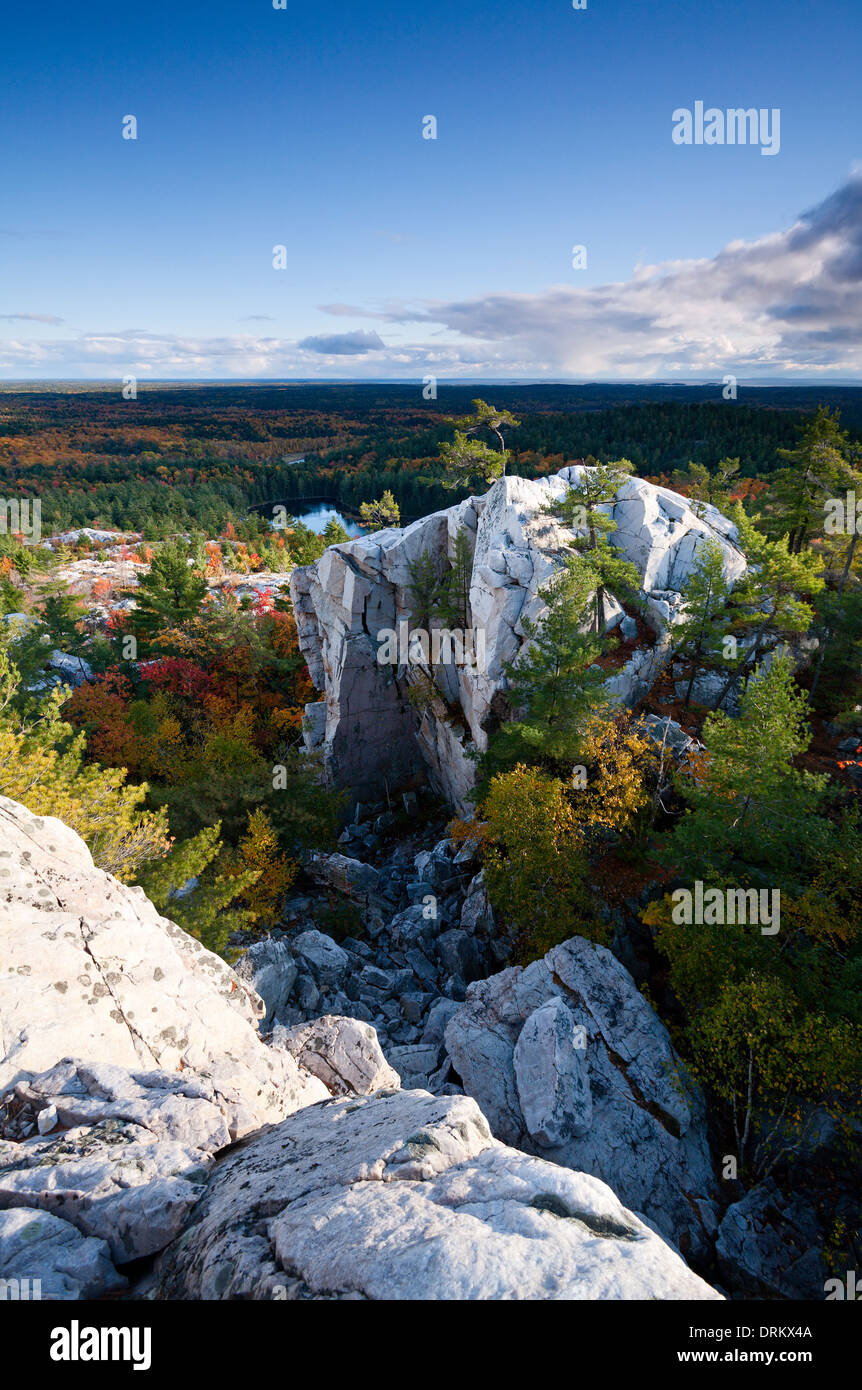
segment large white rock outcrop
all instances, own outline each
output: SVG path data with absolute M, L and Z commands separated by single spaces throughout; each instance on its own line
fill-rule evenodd
M 94 866 L 89 850 L 75 833 L 55 818 L 37 817 L 18 804 L 0 797 L 0 1094 L 19 1080 L 47 1070 L 66 1057 L 110 1063 L 136 1072 L 157 1070 L 199 1080 L 224 1118 L 226 1135 L 234 1138 L 329 1094 L 319 1080 L 302 1071 L 289 1052 L 270 1050 L 259 1037 L 258 1022 L 265 1012 L 261 999 L 227 964 L 157 912 L 140 888 L 126 886 Z
M 158 1296 L 171 1299 L 300 1298 L 362 1297 L 373 1300 L 479 1300 L 714 1299 L 719 1297 L 660 1237 L 621 1204 L 604 1182 L 505 1147 L 491 1137 L 486 1121 L 473 1100 L 411 1091 L 327 1103 L 300 1112 L 219 1160 L 192 1223 L 160 1260 Z
M 300 645 L 322 701 L 307 707 L 306 745 L 322 752 L 329 777 L 362 800 L 374 800 L 424 774 L 463 811 L 476 770 L 465 754 L 470 745 L 485 749 L 488 729 L 500 713 L 506 689 L 504 666 L 515 659 L 525 642 L 524 619 L 540 619 L 544 607 L 537 593 L 564 561 L 573 534 L 542 511 L 581 475 L 579 465 L 538 481 L 505 476 L 482 497 L 474 497 L 400 529 L 383 530 L 328 549 L 315 565 L 295 570 L 290 579 Z M 723 550 L 725 574 L 732 582 L 746 569 L 733 524 L 710 506 L 697 516 L 683 496 L 640 479 L 629 479 L 606 509 L 616 523 L 613 541 L 641 575 L 644 613 L 656 636 L 655 644 L 637 647 L 608 681 L 609 693 L 631 704 L 648 692 L 667 658 L 667 632 L 680 612 L 680 590 L 706 541 L 715 540 Z M 415 625 L 411 567 L 427 553 L 439 568 L 451 559 L 457 534 L 467 535 L 472 549 L 468 626 L 484 645 L 484 662 L 448 658 L 423 668 L 438 688 L 411 700 L 408 693 L 423 673 L 422 663 L 380 664 L 381 633 Z M 606 608 L 609 626 L 624 616 L 614 600 Z
M 691 1083 L 663 1025 L 622 964 L 606 948 L 576 936 L 525 968 L 513 967 L 468 987 L 465 1004 L 446 1023 L 445 1046 L 467 1094 L 475 1097 L 498 1139 L 603 1179 L 633 1209 L 642 1213 L 687 1255 L 704 1253 L 717 1225 L 716 1187 L 705 1130 L 705 1107 L 698 1089 Z

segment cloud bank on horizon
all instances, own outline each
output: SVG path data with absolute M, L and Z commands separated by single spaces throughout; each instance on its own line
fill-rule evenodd
M 62 377 L 217 378 L 352 377 L 356 379 L 422 376 L 626 380 L 718 378 L 724 374 L 791 381 L 807 376 L 862 378 L 862 169 L 857 169 L 846 183 L 787 228 L 753 241 L 728 243 L 715 257 L 638 266 L 630 280 L 597 286 L 557 285 L 535 294 L 503 291 L 468 299 L 375 305 L 320 305 L 326 315 L 389 325 L 380 332 L 361 328 L 293 340 L 247 334 L 202 338 L 152 330 L 84 331 L 34 339 L 0 338 L 0 372 L 5 378 Z M 61 329 L 63 321 L 49 314 L 3 308 L 0 321 L 34 321 Z

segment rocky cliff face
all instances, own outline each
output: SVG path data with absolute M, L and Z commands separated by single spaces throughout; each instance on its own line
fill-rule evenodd
M 501 479 L 487 493 L 421 519 L 407 528 L 386 530 L 329 549 L 315 565 L 294 571 L 291 586 L 301 646 L 322 701 L 307 707 L 306 745 L 322 752 L 330 778 L 362 800 L 374 800 L 424 775 L 462 811 L 475 769 L 464 753 L 472 745 L 482 751 L 506 690 L 504 665 L 515 659 L 525 642 L 524 618 L 536 620 L 544 610 L 538 592 L 564 560 L 572 533 L 543 513 L 543 508 L 579 478 L 580 468 L 574 467 L 535 482 L 512 476 Z M 736 580 L 746 568 L 732 523 L 710 506 L 698 517 L 680 494 L 631 478 L 606 510 L 616 523 L 614 541 L 641 574 L 643 610 L 656 641 L 636 648 L 608 683 L 609 692 L 632 704 L 648 691 L 667 659 L 667 634 L 681 608 L 680 590 L 708 538 L 722 546 L 726 577 Z M 457 534 L 468 536 L 472 555 L 467 626 L 481 637 L 485 662 L 458 661 L 379 663 L 382 632 L 417 625 L 410 569 L 422 555 L 430 555 L 439 571 L 452 558 Z M 436 690 L 418 704 L 408 693 L 424 677 L 432 677 Z M 626 621 L 620 605 L 611 599 L 606 606 L 607 627 Z
M 122 1295 L 180 1298 L 718 1298 L 644 1219 L 627 1209 L 606 1183 L 495 1139 L 474 1098 L 403 1090 L 369 1023 L 334 1015 L 274 1030 L 268 1043 L 256 1028 L 266 1009 L 247 978 L 258 974 L 285 996 L 292 973 L 284 949 L 242 977 L 156 912 L 143 893 L 96 869 L 81 839 L 60 823 L 0 798 L 0 1279 L 40 1279 L 44 1298 L 73 1299 Z M 324 984 L 332 972 L 336 944 L 308 931 L 300 943 Z M 535 1104 L 554 1107 L 546 1088 L 538 1088 Z M 142 1284 L 140 1260 L 151 1264 Z

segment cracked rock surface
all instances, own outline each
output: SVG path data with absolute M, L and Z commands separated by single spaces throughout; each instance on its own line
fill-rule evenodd
M 376 1300 L 419 1299 L 715 1299 L 720 1296 L 688 1268 L 678 1254 L 622 1204 L 603 1182 L 508 1148 L 493 1139 L 477 1104 L 465 1096 L 437 1097 L 415 1090 L 316 1105 L 245 1141 L 219 1160 L 187 1230 L 160 1258 L 157 1287 L 159 1298 L 330 1298 L 350 1296 Z
M 141 889 L 127 886 L 95 867 L 84 842 L 57 819 L 35 816 L 15 802 L 0 797 L 0 1094 L 19 1080 L 48 1069 L 65 1057 L 96 1059 L 138 1072 L 160 1070 L 204 1080 L 232 1138 L 285 1115 L 295 1108 L 328 1095 L 322 1082 L 302 1072 L 290 1053 L 266 1048 L 257 1029 L 265 1008 L 257 995 L 227 964 L 157 912 Z
M 642 995 L 624 966 L 605 948 L 576 936 L 525 968 L 512 967 L 468 987 L 465 1002 L 446 1024 L 445 1046 L 466 1093 L 477 1100 L 498 1139 L 603 1179 L 632 1208 L 643 1214 L 686 1254 L 704 1252 L 717 1225 L 716 1186 L 706 1135 L 704 1102 L 698 1089 L 688 1077 L 663 1024 Z
M 553 476 L 532 481 L 515 476 L 500 478 L 483 497 L 473 497 L 401 528 L 391 528 L 329 548 L 314 565 L 293 570 L 290 582 L 300 646 L 321 699 L 306 708 L 305 745 L 321 752 L 330 778 L 362 801 L 376 799 L 421 773 L 463 814 L 476 772 L 467 751 L 486 748 L 487 728 L 506 689 L 505 664 L 516 659 L 525 642 L 524 620 L 538 621 L 545 610 L 538 593 L 565 560 L 573 534 L 544 511 L 584 470 L 576 464 Z M 608 692 L 629 705 L 646 695 L 666 663 L 669 629 L 681 615 L 681 589 L 710 539 L 721 547 L 726 577 L 732 584 L 746 569 L 733 524 L 710 505 L 697 515 L 682 495 L 633 477 L 621 487 L 614 502 L 602 508 L 615 521 L 614 544 L 639 571 L 645 617 L 657 637 L 654 645 L 635 647 L 626 663 L 608 679 Z M 410 567 L 427 554 L 441 572 L 452 558 L 457 534 L 468 537 L 473 553 L 466 627 L 483 637 L 484 662 L 444 657 L 433 666 L 400 658 L 397 666 L 378 662 L 382 632 L 410 627 L 414 600 Z M 438 692 L 419 712 L 409 700 L 411 684 L 432 676 Z M 606 610 L 607 627 L 627 620 L 618 602 L 609 595 Z

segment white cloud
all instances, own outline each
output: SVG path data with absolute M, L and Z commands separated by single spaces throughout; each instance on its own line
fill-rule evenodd
M 784 379 L 805 375 L 862 377 L 862 173 L 856 170 L 849 181 L 790 227 L 752 242 L 731 242 L 716 257 L 638 267 L 629 281 L 590 287 L 559 284 L 534 295 L 504 292 L 455 301 L 361 306 L 342 304 L 320 306 L 331 315 L 379 320 L 408 327 L 414 341 L 384 344 L 375 331 L 356 330 L 295 340 L 247 335 L 204 339 L 131 330 L 41 341 L 0 339 L 0 371 L 10 376 L 26 372 L 50 375 L 233 376 L 262 377 L 345 375 L 346 356 L 353 376 L 452 375 L 591 379 L 714 378 L 725 373 Z

